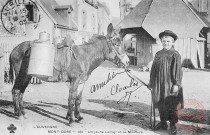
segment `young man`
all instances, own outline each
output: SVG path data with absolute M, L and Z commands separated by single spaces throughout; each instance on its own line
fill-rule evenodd
M 162 130 L 167 130 L 168 124 L 167 126 L 167 121 L 171 122 L 170 123 L 170 133 L 172 134 L 176 134 L 177 130 L 176 129 L 175 122 L 176 124 L 178 120 L 177 113 L 177 109 L 176 109 L 178 104 L 183 101 L 183 95 L 181 83 L 182 81 L 181 58 L 180 54 L 173 48 L 174 44 L 177 39 L 177 35 L 173 33 L 173 32 L 169 30 L 164 30 L 166 31 L 159 33 L 159 37 L 163 46 L 163 49 L 157 52 L 154 59 L 150 74 L 150 81 L 148 86 L 152 89 L 152 93 L 153 103 L 155 108 L 158 108 L 160 116 L 160 123 L 159 123 L 155 126 L 155 130 L 164 129 Z M 182 104 L 182 108 L 183 108 L 183 104 Z

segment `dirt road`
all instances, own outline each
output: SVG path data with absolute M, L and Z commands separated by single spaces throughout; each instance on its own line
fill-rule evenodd
M 6 85 L 4 89 L 0 91 L 0 135 L 10 134 L 9 131 L 14 131 L 16 135 L 47 135 L 60 134 L 65 135 L 69 134 L 92 135 L 113 135 L 117 134 L 120 135 L 127 134 L 131 135 L 148 134 L 148 135 L 157 134 L 163 135 L 169 133 L 166 131 L 159 131 L 155 132 L 149 129 L 149 119 L 151 98 L 150 91 L 144 86 L 134 81 L 125 74 L 123 69 L 110 68 L 104 67 L 100 67 L 94 71 L 86 83 L 83 94 L 83 101 L 81 105 L 81 111 L 84 118 L 81 122 L 75 122 L 71 125 L 68 125 L 68 122 L 65 118 L 67 112 L 68 90 L 68 83 L 47 83 L 45 82 L 40 85 L 30 85 L 26 90 L 24 98 L 28 119 L 21 120 L 17 120 L 13 113 L 13 107 L 11 93 L 11 85 Z M 209 134 L 210 132 L 208 126 L 210 124 L 208 116 L 210 108 L 210 100 L 209 96 L 210 92 L 210 72 L 184 72 L 183 82 L 185 99 L 192 99 L 199 102 L 201 107 L 192 104 L 186 106 L 186 109 L 196 110 L 204 108 L 206 113 L 205 124 L 201 126 L 202 128 L 196 131 L 192 131 L 186 130 L 195 125 L 194 123 L 189 123 L 189 121 L 196 122 L 189 119 L 184 122 L 180 121 L 178 124 L 178 134 L 182 135 L 187 134 Z M 149 76 L 149 72 L 131 71 L 136 75 L 146 82 L 148 82 Z M 12 127 L 16 127 L 16 130 Z

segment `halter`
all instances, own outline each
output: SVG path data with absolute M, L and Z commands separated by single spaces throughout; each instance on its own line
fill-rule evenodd
M 115 48 L 113 44 L 113 40 L 115 40 L 117 36 L 116 36 L 112 37 L 112 38 L 108 40 L 108 42 L 111 46 L 111 47 L 114 51 L 117 57 L 121 60 L 126 54 L 126 53 L 119 54 L 117 50 Z

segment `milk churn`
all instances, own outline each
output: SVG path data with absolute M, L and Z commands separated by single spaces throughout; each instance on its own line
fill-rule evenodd
M 49 34 L 45 32 L 41 32 L 40 34 L 39 32 L 39 38 L 38 40 L 34 40 L 31 46 L 31 52 L 30 57 L 28 70 L 28 74 L 30 74 L 38 77 L 49 76 L 53 76 L 53 66 L 54 62 L 55 48 L 50 42 L 50 34 Z

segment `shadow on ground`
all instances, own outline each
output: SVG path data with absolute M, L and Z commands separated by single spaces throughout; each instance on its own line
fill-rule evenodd
M 140 127 L 145 128 L 149 128 L 150 124 L 150 106 L 143 103 L 131 102 L 128 103 L 123 101 L 123 102 L 118 103 L 117 101 L 109 100 L 99 100 L 91 99 L 87 101 L 100 104 L 102 104 L 106 107 L 111 108 L 109 109 L 119 110 L 117 111 L 109 111 L 105 110 L 101 112 L 95 112 L 91 110 L 93 115 L 100 118 L 104 118 L 111 121 L 117 122 L 122 124 L 139 126 Z M 90 114 L 89 110 L 88 110 L 84 113 L 86 113 Z
M 38 104 L 33 104 L 29 102 L 24 102 L 25 109 L 30 110 L 39 114 L 43 116 L 47 117 L 56 121 L 60 123 L 62 123 L 66 125 L 68 125 L 68 122 L 65 117 L 59 115 L 51 112 L 49 111 L 47 111 L 46 107 L 54 108 L 53 107 L 52 105 Z M 16 119 L 18 119 L 18 117 L 13 113 L 15 112 L 11 112 L 11 108 L 13 111 L 13 102 L 11 101 L 4 100 L 0 100 L 0 114 L 3 114 L 9 117 Z M 60 118 L 66 120 L 64 121 L 63 121 L 57 118 Z M 45 109 L 42 108 L 45 107 Z
M 122 102 L 119 104 L 118 105 L 117 101 L 105 100 L 89 100 L 89 102 L 92 102 L 100 104 L 105 104 L 105 107 L 112 108 L 116 110 L 116 111 L 105 110 L 99 111 L 93 110 L 81 109 L 81 112 L 87 114 L 100 118 L 119 123 L 127 125 L 133 125 L 138 126 L 144 128 L 149 128 L 149 120 L 150 106 L 140 103 L 130 103 L 129 105 L 125 104 L 128 102 Z M 41 102 L 42 104 L 53 105 L 57 105 L 66 109 L 68 109 L 68 106 L 55 103 L 51 103 Z M 137 110 L 138 107 L 142 109 Z
M 81 109 L 81 112 L 87 114 L 100 118 L 104 119 L 118 123 L 128 125 L 134 125 L 145 129 L 149 129 L 150 123 L 150 106 L 142 103 L 130 102 L 127 106 L 127 102 L 122 102 L 118 105 L 117 101 L 107 100 L 98 100 L 92 99 L 87 101 L 91 102 L 101 104 L 110 109 L 100 111 L 94 110 Z M 40 104 L 33 104 L 28 102 L 24 102 L 26 109 L 30 110 L 39 114 L 43 116 L 47 117 L 56 121 L 63 124 L 68 125 L 68 122 L 64 116 L 61 116 L 52 112 L 48 111 L 47 107 L 48 108 L 53 108 L 57 106 L 59 106 L 63 108 L 68 109 L 68 105 L 64 105 L 55 103 L 40 102 Z M 17 119 L 15 115 L 11 110 L 13 107 L 13 103 L 10 101 L 4 100 L 0 100 L 0 114 L 3 114 L 9 117 Z M 197 133 L 210 133 L 210 129 L 197 129 L 191 126 L 182 124 L 183 125 L 179 125 L 186 130 L 196 130 Z M 186 113 L 181 113 L 181 115 L 186 116 L 193 116 L 197 115 L 201 111 L 199 110 L 189 109 L 185 109 L 182 111 Z M 192 117 L 179 117 L 183 119 L 180 120 L 195 122 L 200 122 L 199 120 L 195 121 L 196 117 L 190 118 Z M 205 124 L 209 124 L 210 116 L 210 110 L 206 110 L 206 119 Z M 191 112 L 196 111 L 196 114 Z M 197 117 L 198 118 L 200 119 L 200 117 Z M 9 109 L 10 111 L 7 110 Z
M 145 129 L 152 130 L 148 128 L 150 127 L 150 106 L 142 103 L 132 102 L 130 102 L 127 106 L 127 102 L 122 102 L 118 105 L 117 101 L 109 100 L 101 100 L 91 99 L 87 101 L 91 102 L 101 104 L 110 109 L 99 111 L 93 110 L 81 109 L 81 112 L 87 114 L 110 121 L 122 124 L 129 125 L 134 125 Z M 202 128 L 196 127 L 193 125 L 178 124 L 184 134 L 192 133 L 192 132 L 196 134 L 210 134 L 210 130 L 206 128 Z M 50 103 L 42 102 L 43 104 L 52 105 L 57 105 L 66 109 L 68 109 L 67 105 L 63 105 L 55 103 Z M 194 115 L 193 113 L 189 113 L 192 112 L 187 109 L 183 109 L 184 112 L 189 111 L 187 114 Z M 182 118 L 181 116 L 182 120 L 188 121 L 192 121 L 183 117 Z M 166 132 L 168 131 L 154 131 L 157 133 L 161 133 Z M 210 110 L 207 110 L 208 114 L 207 116 L 210 116 Z M 187 115 L 185 114 L 187 113 L 182 113 L 182 115 Z M 155 115 L 158 116 L 158 113 Z M 197 111 L 199 110 L 195 110 L 193 111 Z M 111 110 L 113 109 L 114 111 Z M 196 121 L 195 119 L 194 122 Z
M 17 116 L 13 113 L 15 112 L 11 112 L 5 109 L 9 108 L 13 108 L 13 102 L 5 100 L 0 100 L 0 114 L 3 114 L 7 116 L 12 118 L 17 119 Z

